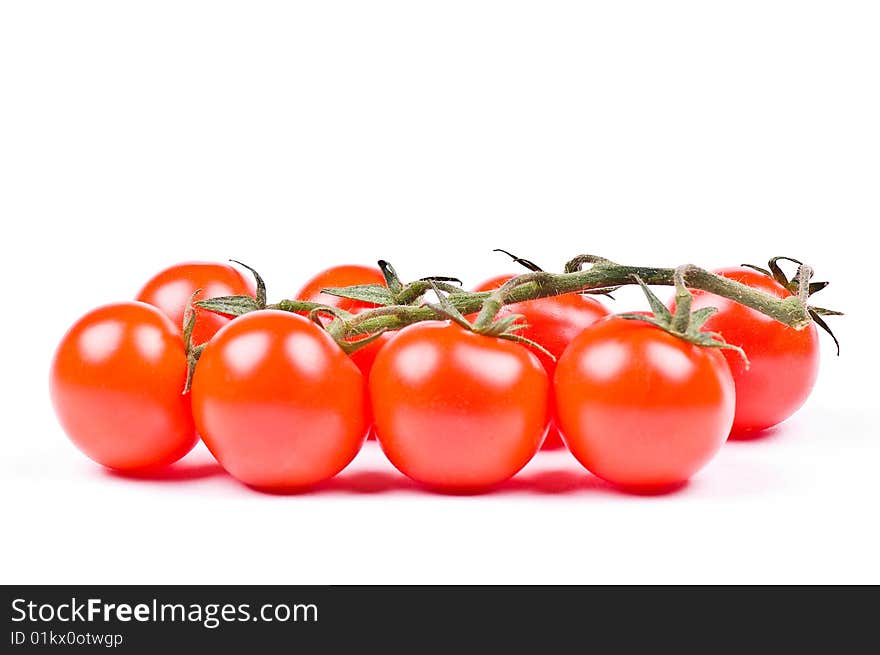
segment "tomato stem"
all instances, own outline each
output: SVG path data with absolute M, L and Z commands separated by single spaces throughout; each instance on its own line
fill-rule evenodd
M 584 254 L 573 258 L 566 265 L 564 273 L 532 271 L 513 278 L 492 292 L 468 292 L 455 286 L 432 280 L 418 280 L 406 285 L 402 284 L 390 264 L 382 262 L 389 288 L 393 285 L 394 304 L 369 309 L 350 317 L 332 321 L 332 333 L 338 342 L 383 331 L 396 330 L 421 321 L 447 319 L 449 307 L 463 315 L 478 314 L 473 326 L 479 331 L 488 330 L 503 305 L 568 293 L 584 293 L 643 282 L 647 285 L 679 286 L 675 297 L 683 312 L 676 318 L 676 330 L 687 331 L 680 325 L 687 317 L 683 310 L 689 310 L 689 303 L 680 290 L 697 289 L 719 295 L 751 308 L 798 330 L 808 327 L 817 314 L 807 303 L 813 269 L 801 264 L 797 275 L 798 294 L 781 299 L 693 265 L 688 265 L 677 269 L 622 265 L 595 255 Z M 447 309 L 419 302 L 422 295 L 433 287 L 444 293 Z M 301 311 L 306 308 L 297 301 L 283 300 L 269 307 L 290 311 Z M 196 303 L 200 308 L 217 311 L 209 300 Z M 241 306 L 240 314 L 252 310 Z
M 479 313 L 474 325 L 490 323 L 502 306 L 523 301 L 567 293 L 575 293 L 610 287 L 635 284 L 637 276 L 649 285 L 671 286 L 675 284 L 676 269 L 619 265 L 602 258 L 584 255 L 572 260 L 567 266 L 568 273 L 530 272 L 513 278 L 494 291 L 473 293 L 462 291 L 448 294 L 449 303 L 463 314 Z M 756 310 L 796 329 L 802 329 L 811 323 L 808 307 L 797 296 L 781 299 L 690 264 L 681 274 L 689 288 L 702 290 L 725 297 Z M 365 311 L 348 322 L 347 337 L 367 334 L 382 329 L 396 330 L 418 321 L 445 319 L 429 306 L 391 306 Z M 576 270 L 585 263 L 592 265 L 587 270 Z
M 676 309 L 671 321 L 671 325 L 674 330 L 681 333 L 686 333 L 691 321 L 691 309 L 693 297 L 687 288 L 684 281 L 684 277 L 687 267 L 680 267 L 676 269 L 674 277 L 676 294 L 675 295 Z
M 183 337 L 187 366 L 187 373 L 182 394 L 187 394 L 190 389 L 196 364 L 204 348 L 204 344 L 195 344 L 193 341 L 193 332 L 196 322 L 195 299 L 202 290 L 197 288 L 191 295 L 184 312 L 183 323 Z

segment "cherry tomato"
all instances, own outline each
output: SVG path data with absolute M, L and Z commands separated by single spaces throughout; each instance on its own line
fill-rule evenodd
M 52 402 L 61 425 L 74 444 L 91 459 L 107 467 L 125 471 L 165 466 L 184 456 L 197 442 L 188 396 L 183 395 L 187 366 L 183 345 L 178 332 L 170 320 L 154 307 L 140 302 L 125 302 L 97 308 L 77 321 L 63 337 L 51 364 L 50 385 Z
M 705 329 L 720 333 L 728 343 L 739 346 L 745 351 L 749 361 L 748 370 L 741 356 L 732 351 L 725 351 L 736 387 L 736 410 L 732 431 L 732 437 L 743 436 L 774 426 L 790 416 L 803 405 L 812 390 L 818 373 L 819 359 L 819 341 L 816 326 L 812 324 L 803 330 L 796 330 L 761 313 L 728 299 L 694 289 L 693 309 L 714 305 L 720 310 L 706 322 Z M 791 295 L 782 285 L 766 275 L 748 268 L 734 267 L 714 271 L 718 274 L 779 298 L 784 298 Z
M 548 420 L 548 378 L 537 357 L 521 345 L 497 338 L 478 335 L 446 322 L 428 321 L 406 327 L 378 353 L 370 377 L 370 388 L 377 434 L 381 446 L 393 465 L 412 479 L 438 489 L 453 492 L 482 491 L 511 477 L 531 459 L 540 446 L 546 432 Z
M 518 332 L 523 336 L 537 342 L 558 359 L 571 341 L 583 330 L 599 319 L 609 315 L 608 309 L 597 300 L 580 294 L 565 294 L 507 305 L 499 312 L 498 317 L 514 314 L 522 314 L 529 327 Z M 554 449 L 563 447 L 554 418 L 544 444 L 544 449 Z M 496 289 L 515 275 L 501 275 L 490 279 L 477 286 L 475 291 L 490 291 Z M 555 361 L 536 351 L 551 380 L 557 367 Z
M 202 289 L 196 300 L 229 295 L 255 295 L 254 285 L 236 269 L 229 265 L 207 262 L 187 262 L 172 266 L 162 271 L 149 280 L 137 295 L 136 299 L 158 307 L 171 320 L 178 330 L 182 331 L 183 317 L 192 295 L 196 290 Z M 193 333 L 193 340 L 197 345 L 206 342 L 231 319 L 221 315 L 196 308 L 196 321 Z
M 320 292 L 325 288 L 372 284 L 387 285 L 381 269 L 359 265 L 339 265 L 323 270 L 307 281 L 296 295 L 296 299 L 324 304 L 357 314 L 363 311 L 377 307 L 375 304 L 341 297 Z M 389 331 L 367 345 L 353 352 L 350 356 L 366 378 L 368 378 L 374 361 L 379 351 L 385 346 L 395 333 Z M 374 434 L 371 429 L 368 439 L 375 439 Z
M 684 482 L 705 465 L 725 442 L 733 419 L 735 398 L 733 379 L 724 357 L 719 350 L 697 346 L 675 337 L 648 323 L 636 320 L 610 317 L 596 323 L 576 337 L 559 360 L 554 380 L 558 416 L 563 439 L 576 458 L 590 471 L 599 477 L 621 486 L 648 489 L 666 487 Z
M 377 307 L 375 304 L 344 298 L 320 292 L 325 288 L 372 284 L 387 285 L 382 272 L 377 268 L 355 265 L 341 265 L 326 269 L 310 279 L 296 295 L 296 299 L 324 304 L 357 314 L 365 310 Z M 373 342 L 352 353 L 351 357 L 365 376 L 369 376 L 370 370 L 378 352 L 392 337 L 394 333 L 385 333 Z
M 240 481 L 259 488 L 282 490 L 292 490 L 309 486 L 330 478 L 344 468 L 359 451 L 367 431 L 365 381 L 358 369 L 325 331 L 304 317 L 276 310 L 261 310 L 241 316 L 220 330 L 204 349 L 197 365 L 192 384 L 192 404 L 196 425 L 204 441 L 223 468 Z
M 342 287 L 371 284 L 386 285 L 385 279 L 381 271 L 377 268 L 358 265 L 340 265 L 323 270 L 307 281 L 297 294 L 296 299 L 314 302 L 336 307 L 354 313 L 361 310 L 378 306 L 374 304 L 324 293 L 320 290 L 327 288 Z

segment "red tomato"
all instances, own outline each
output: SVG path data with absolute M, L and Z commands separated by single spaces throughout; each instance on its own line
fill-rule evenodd
M 595 475 L 618 485 L 646 489 L 671 486 L 685 481 L 704 466 L 725 442 L 733 419 L 735 398 L 733 380 L 723 355 L 719 350 L 693 345 L 643 321 L 611 317 L 596 323 L 574 339 L 559 361 L 555 376 L 557 412 L 564 441 L 576 458 Z
M 307 319 L 292 313 L 273 310 L 261 310 L 241 316 L 219 331 L 202 352 L 192 383 L 192 404 L 196 425 L 204 441 L 224 469 L 244 483 L 264 489 L 291 490 L 306 487 L 330 478 L 344 468 L 359 451 L 367 432 L 365 381 L 358 369 L 325 331 Z
M 339 265 L 323 270 L 307 281 L 296 295 L 296 299 L 324 304 L 357 314 L 361 312 L 379 306 L 374 304 L 327 294 L 320 291 L 325 288 L 372 284 L 387 285 L 381 269 L 359 265 Z M 368 379 L 374 360 L 379 352 L 396 333 L 389 332 L 351 354 L 351 358 L 364 375 Z M 367 438 L 373 439 L 374 435 L 372 430 Z
M 504 307 L 498 315 L 500 317 L 513 314 L 523 314 L 529 327 L 518 333 L 523 336 L 536 342 L 545 348 L 558 359 L 571 341 L 583 330 L 599 319 L 609 315 L 609 311 L 598 300 L 578 294 L 565 294 L 508 305 Z M 476 287 L 475 291 L 490 291 L 496 289 L 515 275 L 501 275 L 485 281 Z M 563 444 L 553 420 L 543 447 L 547 449 L 561 448 Z M 536 352 L 552 381 L 557 362 L 536 351 Z
M 325 288 L 372 284 L 386 285 L 382 272 L 377 268 L 355 265 L 341 265 L 326 269 L 310 279 L 296 295 L 296 299 L 324 304 L 356 314 L 364 310 L 377 307 L 375 304 L 344 298 L 320 292 Z M 370 344 L 354 352 L 351 357 L 365 376 L 369 376 L 370 370 L 377 354 L 393 335 L 387 332 Z
M 308 280 L 296 295 L 296 299 L 324 304 L 354 313 L 358 310 L 376 307 L 377 305 L 324 293 L 320 290 L 327 288 L 342 287 L 371 284 L 386 285 L 385 279 L 381 271 L 377 268 L 358 265 L 339 265 L 324 270 Z
M 750 363 L 748 370 L 740 356 L 734 351 L 724 351 L 736 386 L 736 410 L 731 436 L 743 436 L 776 425 L 790 416 L 803 405 L 810 393 L 817 377 L 819 362 L 819 345 L 817 328 L 813 324 L 802 330 L 796 330 L 761 313 L 728 299 L 694 289 L 693 309 L 714 305 L 720 310 L 706 322 L 705 329 L 720 333 L 728 343 L 739 346 L 745 351 Z M 773 279 L 757 271 L 746 268 L 734 267 L 714 271 L 721 275 L 779 298 L 784 298 L 791 295 L 786 289 Z
M 61 340 L 51 365 L 50 384 L 53 405 L 63 429 L 78 448 L 93 460 L 107 467 L 125 471 L 157 467 L 172 463 L 190 451 L 197 441 L 188 396 L 182 395 L 187 371 L 186 357 L 178 331 L 159 310 L 142 302 L 126 302 L 103 306 L 88 313 L 74 324 Z
M 196 290 L 201 289 L 201 293 L 197 296 L 196 300 L 232 295 L 255 295 L 254 285 L 241 273 L 230 265 L 207 262 L 187 262 L 172 266 L 162 271 L 149 280 L 136 296 L 137 300 L 156 306 L 169 317 L 178 330 L 182 331 L 184 313 L 192 295 Z M 231 319 L 214 313 L 196 309 L 196 322 L 193 333 L 193 340 L 197 345 L 206 342 Z
M 472 492 L 484 490 L 511 477 L 531 459 L 540 446 L 546 432 L 548 419 L 548 378 L 537 357 L 521 345 L 506 340 L 474 334 L 448 322 L 428 321 L 405 327 L 377 356 L 370 378 L 370 387 L 377 436 L 384 451 L 394 466 L 414 480 L 445 491 Z

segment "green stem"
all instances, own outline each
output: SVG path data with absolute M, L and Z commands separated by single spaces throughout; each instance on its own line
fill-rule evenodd
M 674 277 L 675 287 L 675 302 L 676 306 L 672 321 L 672 328 L 679 333 L 686 333 L 691 319 L 691 309 L 693 297 L 687 288 L 685 282 L 685 277 L 688 271 L 688 266 L 683 266 L 676 269 Z
M 674 286 L 676 269 L 668 268 L 625 266 L 595 256 L 583 255 L 571 261 L 568 273 L 531 272 L 514 278 L 496 291 L 474 293 L 462 292 L 450 294 L 447 300 L 464 315 L 480 312 L 478 322 L 495 316 L 502 305 L 562 294 L 582 292 L 600 288 L 635 284 L 637 276 L 650 285 Z M 714 293 L 749 307 L 796 329 L 802 329 L 810 324 L 811 320 L 806 304 L 796 296 L 781 299 L 689 264 L 682 269 L 688 288 Z M 346 321 L 343 332 L 346 338 L 373 333 L 380 330 L 397 330 L 414 323 L 427 320 L 442 320 L 446 318 L 427 305 L 417 306 L 391 306 L 365 311 Z M 584 263 L 593 263 L 588 270 L 572 270 Z
M 493 291 L 483 302 L 478 316 L 474 324 L 476 328 L 481 329 L 489 326 L 494 320 L 498 313 L 505 304 L 509 304 L 512 292 L 519 287 L 532 282 L 538 286 L 538 294 L 547 280 L 546 272 L 538 270 L 512 278 Z

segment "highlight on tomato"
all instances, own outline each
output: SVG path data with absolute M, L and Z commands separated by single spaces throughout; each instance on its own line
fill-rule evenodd
M 182 395 L 187 369 L 186 355 L 178 329 L 155 307 L 139 302 L 124 302 L 99 307 L 79 319 L 62 338 L 51 363 L 50 382 L 51 398 L 60 423 L 71 441 L 86 455 L 103 466 L 122 471 L 132 471 L 160 467 L 173 463 L 190 451 L 197 441 L 188 396 Z
M 369 380 L 377 437 L 384 452 L 395 467 L 414 480 L 441 491 L 463 493 L 484 491 L 512 477 L 531 459 L 540 447 L 548 426 L 548 377 L 538 358 L 526 347 L 508 340 L 473 333 L 456 324 L 442 321 L 426 321 L 405 328 L 378 353 Z
M 185 312 L 195 292 L 201 290 L 194 301 L 222 296 L 243 295 L 255 295 L 254 283 L 235 268 L 226 264 L 211 262 L 192 261 L 173 265 L 161 271 L 148 280 L 138 293 L 135 299 L 158 307 L 181 332 Z M 193 331 L 193 341 L 198 344 L 206 342 L 222 327 L 229 322 L 230 317 L 202 310 L 195 307 L 196 320 Z
M 690 343 L 645 321 L 610 316 L 594 324 L 573 340 L 558 362 L 554 383 L 559 424 L 563 440 L 578 461 L 593 474 L 616 485 L 637 490 L 665 489 L 683 483 L 700 470 L 718 451 L 726 440 L 733 421 L 735 400 L 734 383 L 724 355 L 717 349 Z
M 731 433 L 732 438 L 745 437 L 774 426 L 788 418 L 802 406 L 810 394 L 817 377 L 820 358 L 818 332 L 814 323 L 801 330 L 794 329 L 744 305 L 720 296 L 693 289 L 693 309 L 715 306 L 719 311 L 706 322 L 705 327 L 721 334 L 728 343 L 741 347 L 748 356 L 749 365 L 733 351 L 724 352 L 730 367 L 736 388 L 736 410 Z M 717 274 L 778 298 L 789 298 L 792 293 L 771 277 L 755 270 L 743 267 L 732 267 L 713 271 Z
M 539 351 L 535 351 L 552 381 L 557 361 L 569 344 L 578 334 L 598 320 L 610 314 L 609 310 L 597 299 L 580 294 L 564 294 L 516 303 L 504 306 L 497 316 L 499 318 L 516 314 L 522 315 L 528 327 L 520 331 L 519 334 L 539 344 L 557 359 L 552 359 Z M 554 415 L 543 448 L 548 449 L 562 448 L 563 444 L 559 436 L 556 419 Z M 483 282 L 476 287 L 475 291 L 491 291 L 497 289 L 515 275 L 499 275 Z
M 191 390 L 193 415 L 200 435 L 221 466 L 234 477 L 251 486 L 268 490 L 293 491 L 309 487 L 334 476 L 354 458 L 363 443 L 368 428 L 365 380 L 357 367 L 324 330 L 303 316 L 276 310 L 260 310 L 239 317 L 220 330 L 202 352 L 194 373 Z

